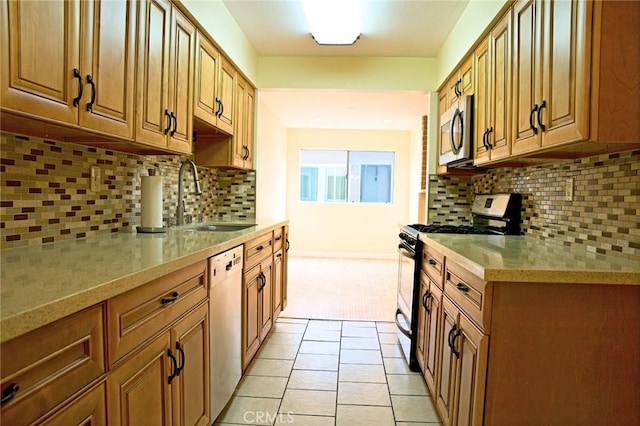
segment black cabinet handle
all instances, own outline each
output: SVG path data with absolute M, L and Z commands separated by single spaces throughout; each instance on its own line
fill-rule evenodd
M 250 156 L 250 152 L 248 147 L 247 146 L 243 146 L 243 148 L 245 151 L 245 155 L 243 156 L 243 160 L 248 160 L 249 156 Z
M 225 270 L 228 271 L 232 269 L 233 263 L 232 261 L 229 261 L 225 267 Z
M 452 338 L 457 328 L 457 326 L 455 323 L 452 328 L 448 334 L 448 344 L 449 348 L 453 351 L 454 350 L 453 347 Z
M 258 251 L 258 252 L 263 250 L 265 248 L 261 245 L 257 247 L 256 246 L 256 251 Z
M 167 126 L 164 130 L 164 134 L 166 135 L 169 131 L 171 127 L 172 121 L 172 117 L 167 109 L 165 109 L 164 113 L 165 115 L 168 119 Z
M 3 390 L 0 405 L 3 405 L 13 399 L 20 388 L 18 384 L 16 383 L 11 383 L 8 387 Z
M 461 93 L 459 89 L 460 80 L 459 80 L 455 83 L 454 88 L 454 90 L 456 97 L 460 97 Z
M 218 114 L 218 117 L 221 117 L 223 115 L 224 111 L 224 105 L 222 101 L 220 101 L 220 110 Z
M 452 345 L 451 347 L 452 351 L 456 357 L 457 358 L 459 358 L 460 354 L 460 352 L 456 350 L 456 339 L 461 335 L 461 331 L 459 328 L 456 333 L 453 336 L 452 341 Z
M 468 291 L 469 293 L 469 287 L 465 285 L 462 283 L 458 283 L 457 282 L 456 287 L 459 291 L 467 293 Z
M 282 257 L 282 253 L 278 253 L 277 252 L 276 257 L 281 258 Z
M 173 119 L 173 128 L 170 134 L 170 135 L 172 138 L 175 134 L 177 130 L 177 116 L 175 115 L 173 111 L 170 114 Z
M 546 108 L 546 100 L 543 100 L 541 104 L 539 106 L 537 112 L 537 122 L 542 132 L 545 132 L 546 130 L 546 126 L 542 123 L 541 118 L 541 113 L 544 108 Z
M 280 236 L 275 237 L 275 241 L 280 241 L 282 239 L 282 235 L 278 235 Z
M 167 354 L 170 358 L 172 362 L 172 372 L 169 376 L 168 379 L 168 383 L 171 384 L 172 380 L 177 376 L 178 368 L 177 364 L 177 360 L 170 348 L 169 350 L 168 348 L 167 353 Z
M 221 106 L 221 102 L 219 98 L 217 97 L 216 96 L 215 101 L 217 105 L 217 108 L 215 112 L 214 113 L 215 116 L 218 117 L 220 112 Z
M 290 242 L 287 237 L 286 241 L 286 245 L 287 243 L 286 250 L 284 251 L 288 252 L 290 248 Z
M 175 376 L 179 376 L 183 369 L 184 369 L 185 363 L 185 354 L 183 348 L 179 342 L 176 342 L 176 348 L 180 355 L 181 359 L 181 363 L 179 367 L 177 368 Z
M 91 100 L 86 105 L 86 111 L 92 111 L 92 107 L 95 102 L 96 96 L 96 86 L 93 79 L 91 75 L 87 75 L 86 80 L 87 78 L 87 83 L 91 85 L 92 92 L 91 93 Z
M 436 266 L 437 264 L 437 262 L 433 259 L 429 259 L 428 262 L 428 264 L 432 266 Z
M 534 134 L 534 135 L 538 133 L 538 130 L 535 125 L 534 120 L 534 115 L 538 110 L 538 106 L 539 105 L 535 104 L 530 113 L 529 121 L 530 123 L 530 127 L 532 130 Z
M 430 291 L 426 291 L 423 296 L 422 300 L 422 304 L 424 308 L 427 313 L 430 313 L 430 310 L 427 305 L 427 302 L 431 295 Z
M 493 146 L 490 141 L 490 135 L 493 131 L 494 130 L 493 127 L 491 127 L 487 129 L 486 140 L 487 138 L 487 146 L 490 151 L 493 147 Z
M 179 298 L 180 297 L 178 292 L 173 292 L 171 296 L 166 298 L 162 298 L 161 301 L 162 305 L 166 306 L 167 305 L 171 304 L 178 300 Z
M 73 72 L 74 78 L 78 78 L 78 93 L 77 97 L 73 99 L 73 106 L 77 107 L 79 104 L 80 99 L 82 98 L 83 92 L 83 86 L 82 77 L 79 70 L 74 68 Z
M 488 129 L 486 129 L 483 134 L 482 141 L 482 143 L 485 149 L 488 150 L 489 150 L 489 148 L 487 144 L 487 139 Z

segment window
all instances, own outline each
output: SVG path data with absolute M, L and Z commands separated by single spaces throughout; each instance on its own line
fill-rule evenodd
M 367 203 L 391 203 L 392 197 L 393 169 L 395 154 L 391 152 L 357 151 L 315 150 L 301 150 L 300 159 L 300 201 Z

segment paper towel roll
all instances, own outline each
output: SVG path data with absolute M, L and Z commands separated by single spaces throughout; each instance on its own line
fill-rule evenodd
M 163 210 L 162 183 L 162 176 L 141 176 L 141 226 L 147 228 L 163 228 L 163 220 L 162 216 Z

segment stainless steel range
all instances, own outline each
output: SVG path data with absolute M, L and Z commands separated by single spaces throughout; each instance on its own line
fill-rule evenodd
M 421 233 L 485 234 L 502 235 L 519 235 L 520 231 L 521 194 L 512 193 L 510 194 L 483 194 L 475 196 L 472 206 L 472 225 L 466 225 L 416 224 L 403 226 L 399 235 L 399 243 L 398 247 L 399 259 L 398 286 L 396 320 L 398 335 L 404 355 L 412 371 L 420 371 L 416 356 L 416 345 L 419 302 L 420 272 L 423 244 L 419 237 Z

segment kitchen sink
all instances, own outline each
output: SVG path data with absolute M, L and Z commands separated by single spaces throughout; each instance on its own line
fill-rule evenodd
M 245 229 L 251 227 L 256 226 L 256 224 L 211 224 L 207 225 L 202 225 L 191 228 L 188 229 L 191 231 L 207 231 L 228 232 L 237 231 Z

